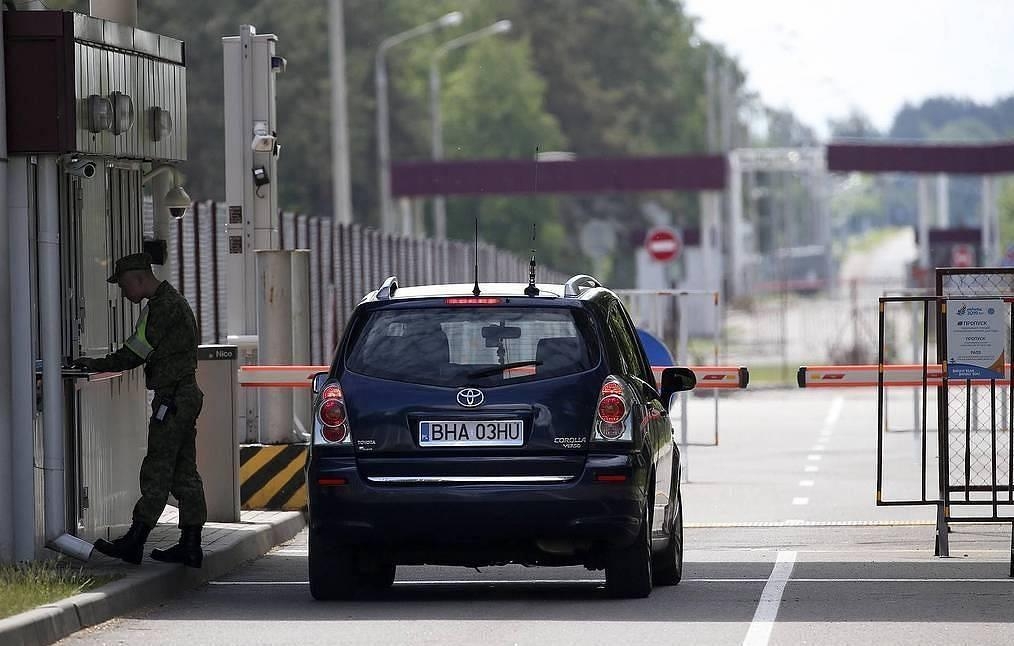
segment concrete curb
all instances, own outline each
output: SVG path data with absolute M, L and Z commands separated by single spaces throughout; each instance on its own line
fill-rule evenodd
M 6 646 L 40 646 L 53 643 L 83 628 L 95 625 L 140 607 L 155 604 L 221 576 L 242 564 L 265 553 L 275 546 L 296 536 L 306 526 L 302 512 L 283 512 L 269 521 L 246 523 L 205 549 L 203 568 L 196 569 L 146 560 L 137 571 L 94 590 L 0 620 L 0 642 Z

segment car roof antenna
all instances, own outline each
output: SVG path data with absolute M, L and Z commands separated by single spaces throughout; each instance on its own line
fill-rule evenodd
M 536 232 L 536 223 L 532 224 L 532 247 L 531 252 L 532 254 L 529 266 L 529 283 L 524 292 L 527 296 L 532 297 L 539 295 L 540 291 L 535 283 L 536 277 L 536 252 L 535 248 Z M 539 151 L 539 145 L 535 147 L 534 181 L 534 192 L 538 194 L 538 173 Z
M 475 219 L 474 232 L 475 230 L 474 245 L 474 284 L 472 292 L 474 296 L 478 297 L 481 293 L 478 278 L 478 214 L 476 214 Z
M 529 283 L 523 292 L 528 296 L 533 297 L 540 294 L 540 289 L 535 285 L 536 277 L 536 252 L 535 248 L 536 230 L 536 226 L 534 222 L 532 225 L 532 247 L 531 252 L 532 254 L 529 266 Z

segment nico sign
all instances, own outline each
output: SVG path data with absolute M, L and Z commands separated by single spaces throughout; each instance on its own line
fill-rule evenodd
M 1005 307 L 1002 299 L 984 299 L 980 300 L 953 300 L 948 302 L 947 313 L 947 379 L 1004 379 L 1006 327 Z
M 652 259 L 658 262 L 670 262 L 677 259 L 682 249 L 682 240 L 678 232 L 670 226 L 656 226 L 649 230 L 645 237 L 645 248 Z

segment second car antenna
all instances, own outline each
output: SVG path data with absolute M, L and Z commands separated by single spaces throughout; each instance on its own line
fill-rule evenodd
M 524 292 L 527 296 L 532 297 L 539 295 L 540 291 L 535 283 L 536 277 L 536 252 L 535 248 L 536 232 L 536 225 L 533 221 L 532 228 L 532 247 L 531 252 L 532 254 L 529 267 L 529 283 Z M 534 173 L 534 193 L 538 194 L 538 175 L 539 153 L 539 146 L 535 146 Z

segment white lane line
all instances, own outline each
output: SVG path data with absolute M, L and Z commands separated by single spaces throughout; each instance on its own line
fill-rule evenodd
M 843 406 L 843 397 L 839 395 L 835 397 L 832 402 L 831 407 L 824 421 L 824 428 L 829 430 L 837 421 L 841 413 Z
M 813 446 L 811 450 L 816 452 L 820 452 L 825 451 L 827 447 L 825 445 L 821 444 L 817 444 Z
M 807 465 L 804 470 L 805 472 L 810 473 L 814 473 L 819 471 L 819 466 L 815 465 Z
M 820 461 L 822 458 L 822 456 L 817 454 L 810 454 L 807 456 L 807 460 L 812 461 Z
M 814 485 L 814 481 L 812 480 L 802 480 L 798 483 L 800 487 L 813 487 Z
M 794 497 L 792 501 L 792 505 L 806 505 L 810 502 L 808 497 Z
M 765 586 L 749 629 L 743 642 L 743 646 L 764 646 L 768 644 L 784 590 L 792 572 L 796 557 L 796 551 L 779 551 L 774 566 Z

